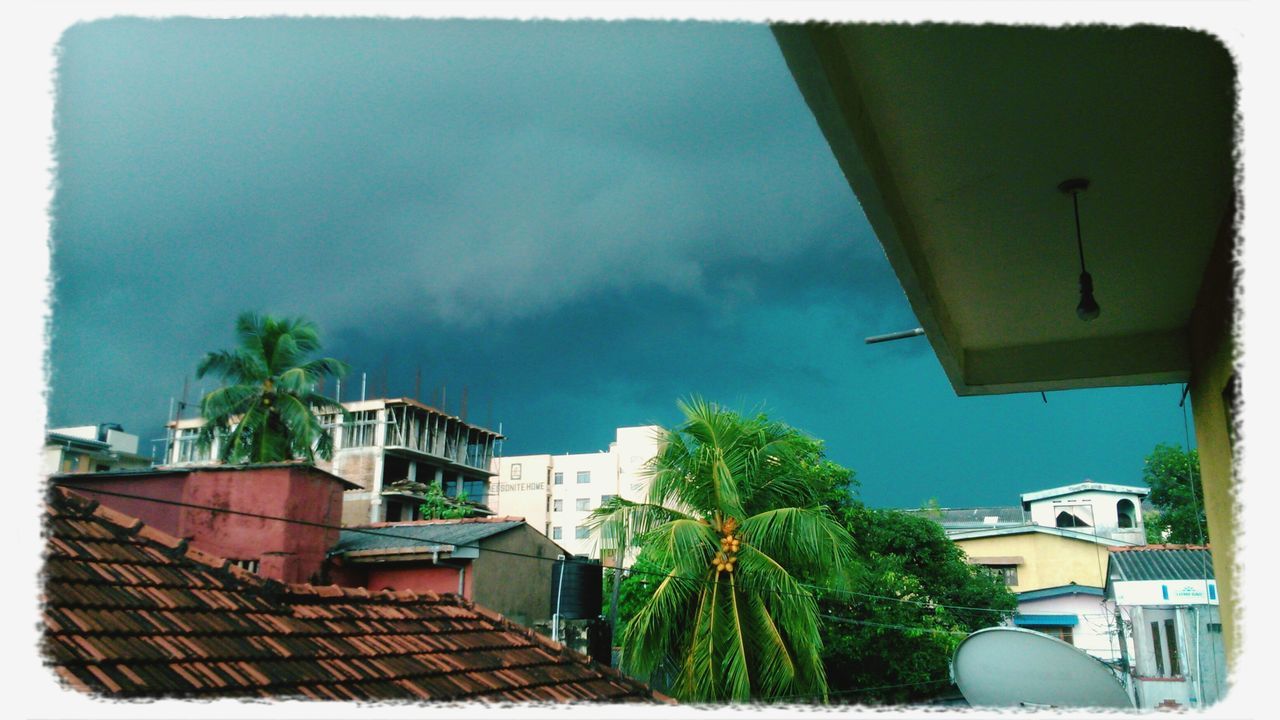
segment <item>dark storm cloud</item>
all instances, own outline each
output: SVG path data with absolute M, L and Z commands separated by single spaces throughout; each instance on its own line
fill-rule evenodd
M 868 501 L 909 504 L 933 495 L 954 503 L 1010 502 L 1017 492 L 1106 472 L 1099 479 L 1132 482 L 1144 451 L 1182 426 L 1160 395 L 1138 391 L 1043 405 L 1037 397 L 956 399 L 923 338 L 865 347 L 862 337 L 917 325 L 904 296 L 765 26 L 680 23 L 586 23 L 313 19 L 161 20 L 118 19 L 77 25 L 64 35 L 57 69 L 50 425 L 120 422 L 146 439 L 159 436 L 170 403 L 205 352 L 231 345 L 233 318 L 243 310 L 310 317 L 321 326 L 327 352 L 353 364 L 342 397 L 358 395 L 362 372 L 373 394 L 413 395 L 419 372 L 423 400 L 447 385 L 448 409 L 458 411 L 466 387 L 470 420 L 503 424 L 508 453 L 586 451 L 607 447 L 615 426 L 677 420 L 674 399 L 696 393 L 749 410 L 758 406 L 828 441 L 833 458 L 858 469 Z M 1100 439 L 1089 415 L 1107 416 L 1118 430 Z M 213 385 L 192 379 L 189 400 Z

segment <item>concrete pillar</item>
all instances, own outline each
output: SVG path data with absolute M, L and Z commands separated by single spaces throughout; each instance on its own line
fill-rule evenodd
M 369 521 L 370 523 L 383 522 L 385 515 L 382 497 L 385 451 L 387 410 L 384 408 L 377 411 L 375 417 L 374 440 L 375 450 Z
M 1234 243 L 1234 202 L 1219 230 L 1217 241 L 1208 261 L 1189 325 L 1192 368 L 1189 390 L 1199 455 L 1204 502 L 1220 606 L 1223 635 L 1229 666 L 1234 666 L 1239 636 L 1235 563 L 1237 524 L 1234 464 L 1230 427 L 1233 419 L 1227 402 L 1235 386 L 1235 345 L 1232 335 L 1235 306 L 1233 295 L 1234 282 L 1231 254 Z

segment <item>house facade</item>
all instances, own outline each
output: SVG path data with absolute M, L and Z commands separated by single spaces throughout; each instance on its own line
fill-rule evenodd
M 486 506 L 492 460 L 502 435 L 409 398 L 378 398 L 341 403 L 349 415 L 333 412 L 322 414 L 322 423 L 333 435 L 334 451 L 331 461 L 317 460 L 315 465 L 355 484 L 344 496 L 342 523 L 351 525 L 419 519 L 419 507 L 433 483 L 449 498 L 464 498 L 474 514 L 490 514 Z M 196 441 L 204 420 L 195 417 L 169 423 L 172 436 L 167 457 L 169 466 L 207 465 L 219 456 L 217 439 L 209 449 L 201 450 Z
M 1109 563 L 1106 596 L 1117 608 L 1134 647 L 1127 660 L 1127 674 L 1136 707 L 1147 709 L 1201 708 L 1219 701 L 1227 689 L 1227 660 L 1219 598 L 1210 548 L 1201 546 L 1155 545 L 1144 547 L 1114 547 Z
M 328 579 L 340 585 L 366 588 L 372 592 L 409 590 L 416 592 L 452 593 L 490 608 L 523 625 L 531 627 L 549 624 L 552 616 L 551 589 L 555 559 L 567 552 L 519 517 L 502 516 L 376 524 L 345 528 L 329 552 Z
M 555 455 L 545 454 L 502 457 L 495 459 L 488 497 L 494 512 L 524 516 L 530 525 L 573 554 L 611 561 L 611 549 L 601 547 L 587 525 L 588 515 L 615 496 L 634 501 L 647 500 L 648 482 L 644 473 L 646 465 L 657 453 L 660 427 L 656 426 L 617 427 L 614 440 L 604 452 Z

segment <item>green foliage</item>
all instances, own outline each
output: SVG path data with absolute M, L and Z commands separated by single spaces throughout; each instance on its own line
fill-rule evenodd
M 748 417 L 696 399 L 680 404 L 687 421 L 663 433 L 661 448 L 649 467 L 650 487 L 647 502 L 635 503 L 619 499 L 595 511 L 590 522 L 604 548 L 640 547 L 642 560 L 657 576 L 633 574 L 624 584 L 625 603 L 638 603 L 629 613 L 621 636 L 623 668 L 647 676 L 662 664 L 675 669 L 674 696 L 687 701 L 739 701 L 797 696 L 825 697 L 826 680 L 822 664 L 817 600 L 808 583 L 842 586 L 849 570 L 855 543 L 825 504 L 840 494 L 831 486 L 814 482 L 815 473 L 834 480 L 842 474 L 822 463 L 820 443 L 762 415 Z
M 1151 490 L 1149 500 L 1158 512 L 1147 514 L 1144 520 L 1148 542 L 1153 543 L 1197 544 L 1208 540 L 1199 464 L 1197 451 L 1184 452 L 1181 448 L 1161 443 L 1144 461 L 1143 480 Z M 1206 534 L 1202 539 L 1201 528 Z
M 424 519 L 455 519 L 467 517 L 469 513 L 467 506 L 468 496 L 464 490 L 460 490 L 456 497 L 451 499 L 444 495 L 440 486 L 435 483 L 429 483 L 423 500 L 419 505 L 419 518 Z
M 965 562 L 964 552 L 946 537 L 941 525 L 929 519 L 891 510 L 872 510 L 857 502 L 850 502 L 837 513 L 842 523 L 859 542 L 858 557 L 862 570 L 855 579 L 853 592 L 829 592 L 822 596 L 823 623 L 824 660 L 834 699 L 865 704 L 916 702 L 948 689 L 949 663 L 954 649 L 968 632 L 999 624 L 1016 609 L 1016 598 L 1000 580 Z
M 331 358 L 308 359 L 320 346 L 316 325 L 302 318 L 281 319 L 244 312 L 235 322 L 240 348 L 208 353 L 197 366 L 196 374 L 199 379 L 210 373 L 220 376 L 224 384 L 201 399 L 201 414 L 205 421 L 197 442 L 207 450 L 216 434 L 221 440 L 220 460 L 245 464 L 300 459 L 331 458 L 333 447 L 332 439 L 315 414 L 321 411 L 342 411 L 335 401 L 316 393 L 316 387 L 326 375 L 340 377 L 348 372 L 347 364 Z

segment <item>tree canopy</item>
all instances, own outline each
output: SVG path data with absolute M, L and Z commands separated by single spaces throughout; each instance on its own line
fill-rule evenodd
M 1197 450 L 1185 451 L 1179 447 L 1161 443 L 1144 460 L 1143 481 L 1151 490 L 1149 500 L 1157 512 L 1145 515 L 1144 524 L 1149 543 L 1197 544 L 1208 541 L 1206 520 L 1204 509 L 1198 454 Z
M 346 364 L 331 358 L 309 358 L 321 348 L 317 327 L 303 317 L 282 319 L 243 312 L 236 321 L 237 349 L 207 353 L 197 366 L 196 377 L 212 374 L 222 377 L 223 384 L 201 398 L 201 414 L 205 421 L 197 442 L 207 449 L 216 437 L 220 439 L 220 459 L 227 462 L 272 462 L 299 458 L 332 457 L 333 440 L 316 415 L 322 411 L 342 412 L 337 402 L 317 393 L 317 386 L 325 376 L 343 377 L 349 370 Z

